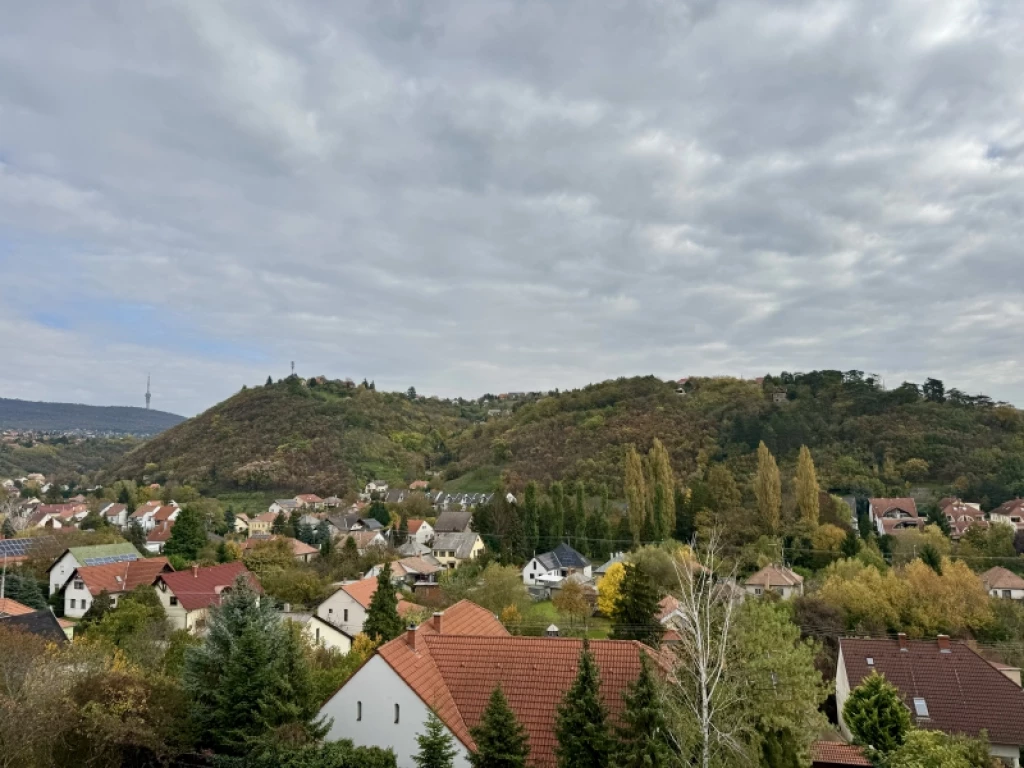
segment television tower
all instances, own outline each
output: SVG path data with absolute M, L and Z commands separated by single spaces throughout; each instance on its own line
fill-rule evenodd
M 146 409 L 149 410 L 150 408 L 151 395 L 150 388 L 150 377 L 151 376 L 147 375 L 147 389 L 145 395 Z

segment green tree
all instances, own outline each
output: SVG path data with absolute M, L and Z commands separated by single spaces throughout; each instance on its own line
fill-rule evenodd
M 727 515 L 740 508 L 742 501 L 742 495 L 733 475 L 725 464 L 716 464 L 707 471 L 707 486 L 708 498 L 715 512 L 723 515 Z
M 555 749 L 559 768 L 607 768 L 615 745 L 608 725 L 608 712 L 600 696 L 600 673 L 588 642 L 584 640 L 578 661 L 576 678 L 558 707 L 555 725 L 555 734 L 558 742 Z
M 657 483 L 654 487 L 651 522 L 652 541 L 662 541 L 668 536 L 671 531 L 667 526 L 667 517 L 668 513 L 667 509 L 669 501 L 666 495 L 665 485 Z
M 6 539 L 14 538 L 16 535 L 16 531 L 10 518 L 8 517 L 4 519 L 2 527 L 2 536 Z
M 410 386 L 408 389 L 406 394 L 408 399 L 411 401 L 415 401 L 417 397 L 417 393 L 414 386 Z
M 133 519 L 129 521 L 126 533 L 126 538 L 140 553 L 144 553 L 146 550 L 147 537 L 145 532 L 138 520 Z
M 453 768 L 455 757 L 457 753 L 453 737 L 437 715 L 431 710 L 424 725 L 425 732 L 416 736 L 419 749 L 413 760 L 418 768 Z
M 814 463 L 809 450 L 806 446 L 801 446 L 798 459 L 796 478 L 796 497 L 801 519 L 812 526 L 817 526 L 819 518 L 819 490 Z
M 499 686 L 493 690 L 487 706 L 484 711 L 479 725 L 471 729 L 471 734 L 477 746 L 477 750 L 469 755 L 470 762 L 473 768 L 526 768 L 530 749 L 528 735 L 523 725 L 519 722 Z
M 660 513 L 656 513 L 658 517 L 658 521 L 655 527 L 660 538 L 666 538 L 672 535 L 675 528 L 675 520 L 678 511 L 675 506 L 675 476 L 671 466 L 670 457 L 666 448 L 659 439 L 655 438 L 648 454 L 649 473 L 655 488 L 659 486 L 663 488 L 664 497 Z M 657 496 L 652 496 L 652 503 L 657 503 Z
M 565 510 L 566 502 L 563 484 L 559 482 L 552 482 L 549 488 L 549 494 L 551 501 L 551 519 L 548 527 L 549 539 L 544 546 L 545 549 L 552 549 L 561 542 L 565 534 Z
M 647 492 L 645 475 L 641 458 L 635 447 L 631 445 L 627 450 L 625 457 L 625 490 L 629 523 L 634 545 L 638 545 L 642 539 L 645 525 L 646 517 Z
M 368 512 L 368 516 L 381 524 L 385 528 L 390 525 L 391 521 L 390 514 L 385 504 L 379 500 L 371 503 Z
M 301 519 L 302 515 L 298 509 L 292 511 L 286 526 L 285 535 L 292 538 L 298 538 L 298 533 L 301 526 Z
M 168 556 L 175 555 L 190 561 L 197 561 L 199 551 L 205 547 L 207 541 L 205 523 L 199 510 L 191 506 L 186 506 L 182 508 L 164 548 L 164 554 Z
M 859 538 L 856 533 L 852 529 L 847 531 L 843 542 L 840 549 L 841 555 L 845 558 L 851 558 L 856 557 L 860 550 L 860 543 Z
M 602 507 L 591 511 L 587 518 L 586 535 L 584 542 L 584 553 L 600 562 L 608 558 L 610 552 L 609 543 L 610 535 L 609 523 L 605 504 Z
M 779 534 L 781 525 L 780 511 L 782 498 L 780 473 L 775 458 L 762 440 L 757 451 L 757 469 L 754 482 L 754 489 L 763 528 L 768 535 L 775 536 Z
M 629 563 L 624 565 L 625 573 L 619 589 L 619 595 L 613 615 L 613 638 L 623 640 L 637 640 L 653 647 L 658 647 L 663 633 L 663 627 L 657 619 L 660 597 L 654 584 L 642 567 L 636 564 Z
M 617 733 L 618 744 L 613 763 L 620 768 L 668 768 L 673 762 L 667 736 L 668 732 L 664 706 L 662 701 L 659 682 L 648 654 L 640 651 L 641 670 L 638 677 L 623 694 L 625 706 Z
M 46 597 L 38 581 L 26 572 L 12 571 L 9 567 L 5 577 L 5 597 L 37 610 L 46 610 L 48 606 Z
M 113 603 L 108 590 L 102 590 L 93 600 L 90 606 L 79 622 L 75 631 L 84 634 L 88 633 L 90 628 L 99 623 L 112 608 Z
M 363 629 L 364 634 L 372 638 L 379 638 L 381 642 L 386 642 L 397 637 L 402 633 L 404 626 L 397 609 L 398 601 L 396 592 L 388 577 L 391 572 L 391 566 L 390 561 L 385 561 L 381 567 L 381 573 L 378 579 L 378 586 L 371 599 Z
M 876 672 L 873 673 L 851 692 L 843 708 L 843 717 L 853 736 L 855 743 L 871 748 L 885 755 L 899 748 L 905 741 L 911 726 L 909 711 L 902 701 L 897 688 Z
M 278 536 L 285 535 L 287 532 L 289 519 L 287 514 L 282 511 L 275 517 L 271 527 L 271 533 Z
M 229 505 L 224 512 L 224 525 L 227 533 L 233 533 L 235 528 L 236 516 L 234 512 L 233 507 Z
M 268 375 L 264 386 L 270 388 L 273 384 L 272 377 Z
M 522 507 L 522 521 L 525 555 L 530 558 L 536 553 L 539 541 L 539 516 L 538 487 L 536 482 L 532 481 L 527 484 L 524 493 Z
M 886 762 L 886 768 L 984 768 L 1003 764 L 992 759 L 988 743 L 982 739 L 974 739 L 963 736 L 952 736 L 940 731 L 911 729 L 907 734 L 903 745 L 891 752 Z

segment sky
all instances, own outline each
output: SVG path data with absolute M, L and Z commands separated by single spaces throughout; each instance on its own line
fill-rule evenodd
M 620 376 L 654 373 L 662 378 L 855 368 L 881 375 L 888 387 L 933 376 L 963 390 L 1024 405 L 1024 4 L 1017 0 L 406 0 L 274 0 L 93 1 L 7 4 L 0 34 L 0 397 L 142 406 L 147 373 L 152 376 L 153 407 L 192 416 L 241 388 L 290 373 L 373 379 L 379 388 L 449 396 L 573 387 Z

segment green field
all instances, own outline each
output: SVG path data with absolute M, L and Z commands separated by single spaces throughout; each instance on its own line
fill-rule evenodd
M 560 615 L 551 601 L 543 601 L 532 604 L 524 616 L 523 623 L 523 635 L 540 636 L 550 624 L 554 624 L 563 630 L 570 629 L 569 621 Z M 608 637 L 612 629 L 610 620 L 602 617 L 591 617 L 586 620 L 586 637 L 593 639 L 604 639 Z

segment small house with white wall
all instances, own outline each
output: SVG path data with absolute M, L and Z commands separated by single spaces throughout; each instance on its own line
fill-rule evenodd
M 425 546 L 429 545 L 433 538 L 434 534 L 434 529 L 428 521 L 420 519 L 408 519 L 407 524 L 410 538 L 415 540 L 419 544 Z
M 1024 600 L 1024 579 L 1004 567 L 996 566 L 982 573 L 980 577 L 988 593 L 993 597 L 1003 599 Z
M 205 630 L 209 609 L 220 604 L 222 600 L 231 590 L 240 576 L 247 578 L 252 587 L 258 591 L 263 592 L 256 577 L 248 571 L 242 562 L 233 562 L 209 567 L 194 566 L 184 571 L 160 574 L 155 581 L 156 591 L 172 629 L 185 629 L 195 633 Z
M 552 551 L 535 556 L 522 569 L 523 583 L 528 586 L 555 586 L 570 575 L 578 574 L 588 581 L 592 576 L 592 564 L 587 558 L 567 544 L 563 542 Z
M 69 548 L 56 558 L 47 571 L 50 595 L 56 594 L 63 586 L 76 568 L 87 565 L 100 565 L 132 560 L 142 559 L 142 555 L 138 552 L 132 544 L 126 542 L 117 544 L 110 544 Z
M 803 577 L 785 566 L 777 565 L 767 565 L 745 581 L 744 586 L 747 593 L 756 596 L 760 596 L 770 592 L 779 595 L 783 600 L 803 595 Z
M 120 503 L 111 503 L 103 507 L 98 514 L 111 526 L 124 529 L 127 525 L 128 519 L 127 505 Z
M 316 615 L 347 634 L 353 637 L 362 632 L 371 600 L 378 587 L 378 580 L 375 576 L 341 584 L 337 590 L 317 607 Z M 412 613 L 420 608 L 403 600 L 398 601 L 398 611 L 400 615 Z
M 114 563 L 105 565 L 83 566 L 76 568 L 62 588 L 64 607 L 64 615 L 69 618 L 81 618 L 88 611 L 96 597 L 105 592 L 110 596 L 112 608 L 116 608 L 119 599 L 139 586 L 152 585 L 159 574 L 174 572 L 166 558 L 148 558 Z

